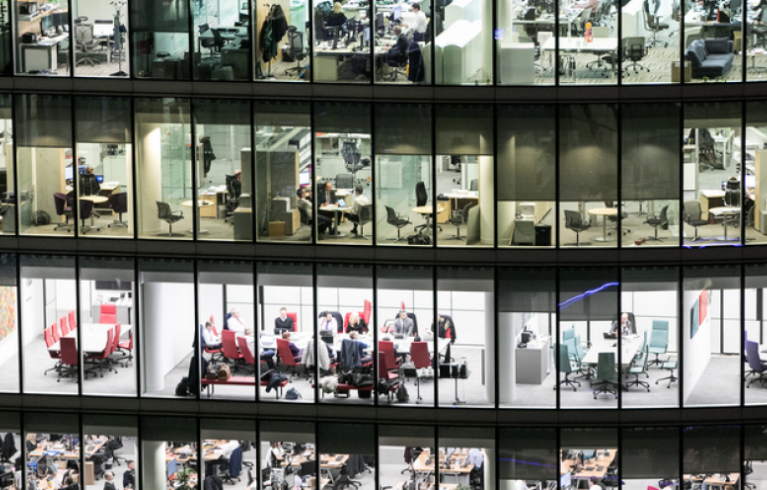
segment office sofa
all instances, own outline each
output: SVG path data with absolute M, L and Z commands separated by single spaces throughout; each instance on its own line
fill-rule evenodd
M 718 38 L 714 39 L 698 39 L 691 42 L 685 52 L 685 60 L 691 61 L 692 78 L 701 78 L 706 77 L 713 78 L 723 76 L 729 71 L 732 66 L 734 56 L 733 41 L 726 38 Z

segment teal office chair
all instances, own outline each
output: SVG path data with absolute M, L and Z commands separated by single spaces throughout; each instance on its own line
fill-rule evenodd
M 671 388 L 671 383 L 679 379 L 675 377 L 674 372 L 678 367 L 678 361 L 675 356 L 671 356 L 668 360 L 661 365 L 661 369 L 666 370 L 670 372 L 670 376 L 669 376 L 656 380 L 656 385 L 661 381 L 668 379 L 669 381 L 667 388 Z
M 567 345 L 562 344 L 558 344 L 556 345 L 559 361 L 559 373 L 564 373 L 565 377 L 558 383 L 573 387 L 573 391 L 577 391 L 575 385 L 581 386 L 580 382 L 570 379 L 569 375 L 575 372 L 570 362 Z M 556 390 L 558 385 L 555 385 L 554 389 Z
M 640 348 L 634 358 L 634 361 L 638 361 L 642 358 L 643 353 L 647 347 L 647 331 L 644 331 L 643 339 L 642 344 Z
M 570 362 L 578 364 L 578 359 L 576 349 L 576 339 L 573 337 L 567 339 L 562 343 L 567 347 L 568 351 L 568 355 Z
M 615 353 L 611 352 L 599 352 L 596 378 L 592 386 L 595 387 L 594 394 L 594 399 L 601 394 L 613 394 L 617 399 L 618 393 L 618 375 L 616 370 Z
M 582 375 L 574 379 L 586 378 L 586 380 L 590 380 L 593 374 L 593 364 L 584 363 L 583 360 L 588 352 L 589 349 L 583 348 L 579 334 L 575 338 L 575 344 L 576 356 L 578 360 L 578 373 Z
M 633 386 L 642 386 L 646 388 L 649 393 L 650 390 L 649 383 L 639 380 L 639 375 L 643 374 L 649 379 L 648 368 L 648 361 L 649 355 L 647 346 L 644 346 L 641 352 L 641 360 L 639 363 L 635 363 L 629 368 L 628 375 L 635 375 L 635 379 L 626 384 L 627 389 Z
M 668 332 L 669 328 L 669 322 L 666 320 L 653 320 L 652 327 L 652 331 L 659 330 Z
M 574 326 L 569 329 L 567 329 L 562 332 L 562 336 L 563 340 L 565 340 L 576 337 L 575 336 L 575 330 Z
M 662 363 L 666 361 L 660 359 L 659 355 L 667 353 L 668 343 L 668 330 L 658 330 L 652 329 L 649 347 L 649 353 L 655 355 L 655 359 L 650 362 L 650 366 L 663 364 Z M 668 323 L 669 322 L 665 322 L 667 327 Z

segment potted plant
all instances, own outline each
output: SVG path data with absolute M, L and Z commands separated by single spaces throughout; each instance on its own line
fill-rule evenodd
M 176 490 L 195 490 L 196 486 L 195 479 L 196 481 L 197 474 L 195 470 L 191 468 L 187 468 L 185 469 L 181 469 L 176 472 L 176 481 L 180 483 Z

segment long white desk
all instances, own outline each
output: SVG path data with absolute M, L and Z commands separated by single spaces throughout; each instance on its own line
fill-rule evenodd
M 594 38 L 590 43 L 581 37 L 559 37 L 559 53 L 572 52 L 588 52 L 597 54 L 617 52 L 618 46 L 618 41 L 617 37 L 600 38 Z M 542 51 L 556 51 L 556 46 L 557 38 L 551 37 L 546 41 L 542 47 Z M 573 62 L 573 82 L 575 82 L 577 77 L 577 71 Z
M 79 326 L 82 344 L 81 353 L 97 353 L 105 350 L 108 330 L 117 324 L 108 323 L 84 323 Z M 130 331 L 132 326 L 121 323 L 121 336 Z M 56 342 L 47 349 L 50 351 L 60 351 L 59 342 Z M 77 338 L 77 328 L 68 333 L 65 337 L 70 338 Z
M 618 363 L 618 357 L 617 345 L 618 339 L 609 339 L 600 338 L 596 339 L 592 339 L 592 346 L 584 357 L 582 363 L 594 365 L 598 364 L 599 353 L 613 352 L 616 356 L 615 362 Z M 630 366 L 634 358 L 642 346 L 642 340 L 637 336 L 623 338 L 621 344 L 621 368 L 626 369 Z

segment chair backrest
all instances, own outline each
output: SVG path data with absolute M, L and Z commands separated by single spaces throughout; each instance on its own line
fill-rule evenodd
M 573 372 L 572 365 L 571 367 L 568 348 L 566 344 L 557 344 L 557 349 L 559 361 L 559 372 L 564 373 L 569 373 Z
M 657 330 L 653 330 L 651 333 L 650 343 L 650 347 L 655 348 L 666 348 L 668 343 L 668 331 Z
M 79 206 L 80 214 L 79 218 L 84 220 L 85 219 L 90 218 L 93 212 L 94 202 L 90 200 L 79 200 Z
M 368 300 L 364 300 L 363 304 L 363 308 L 362 317 L 365 322 L 365 323 L 369 325 L 372 311 L 372 303 Z
M 398 220 L 396 212 L 392 208 L 388 206 L 384 206 L 387 212 L 387 221 L 388 223 L 396 226 L 397 220 Z
M 65 213 L 66 201 L 66 195 L 62 193 L 54 193 L 54 202 L 57 215 L 62 215 Z
M 237 343 L 245 361 L 249 364 L 256 365 L 256 360 L 248 345 L 247 339 L 244 337 L 237 337 Z
M 227 330 L 222 331 L 222 345 L 223 353 L 226 358 L 234 359 L 238 359 L 240 357 L 237 350 L 236 337 L 235 331 Z
M 571 338 L 565 339 L 563 343 L 567 347 L 568 353 L 570 356 L 577 357 L 575 338 Z
M 122 213 L 127 212 L 127 192 L 120 192 L 108 195 L 108 202 L 109 206 L 114 212 L 118 213 Z
M 412 342 L 410 355 L 415 368 L 418 369 L 424 368 L 430 366 L 431 362 L 429 357 L 428 346 L 426 342 Z
M 116 305 L 110 304 L 102 304 L 100 310 L 99 323 L 116 323 Z
M 478 191 L 478 179 L 472 179 L 470 183 L 470 191 Z
M 759 347 L 758 343 L 750 341 L 746 341 L 746 355 L 749 366 L 751 369 L 757 372 L 761 372 L 765 370 L 765 368 L 762 364 L 760 357 L 759 351 Z
M 276 340 L 277 350 L 281 360 L 284 365 L 290 366 L 294 366 L 298 365 L 290 349 L 288 340 L 278 338 Z
M 106 358 L 111 354 L 113 345 L 114 332 L 114 328 L 108 328 L 107 333 L 106 343 L 104 349 L 100 357 Z
M 44 330 L 44 337 L 46 345 L 46 348 L 50 348 L 54 343 L 50 327 Z
M 468 223 L 468 220 L 470 208 L 474 207 L 476 204 L 472 203 L 468 203 L 470 204 L 465 205 L 462 211 L 462 220 L 464 224 Z
M 223 47 L 225 43 L 225 41 L 222 37 L 218 29 L 214 29 L 213 28 L 212 33 L 214 40 L 214 45 L 219 48 Z
M 417 206 L 423 206 L 427 204 L 428 200 L 428 195 L 426 191 L 425 185 L 423 181 L 419 181 L 416 185 L 416 192 Z
M 171 215 L 171 210 L 170 205 L 164 202 L 157 201 L 156 204 L 157 204 L 158 212 L 158 217 L 159 219 L 163 219 Z
M 111 353 L 115 352 L 118 348 L 119 346 L 119 342 L 122 331 L 121 330 L 121 323 L 117 322 L 113 328 L 114 328 L 114 334 Z
M 652 327 L 653 331 L 657 330 L 664 331 L 668 332 L 669 328 L 669 322 L 666 320 L 653 320 Z
M 667 212 L 669 207 L 669 205 L 667 205 L 662 208 L 659 218 L 661 222 L 661 226 L 668 224 Z
M 74 310 L 73 310 L 69 312 L 68 317 L 69 321 L 70 331 L 75 329 L 77 328 L 75 314 Z
M 576 337 L 575 336 L 575 330 L 574 328 L 571 328 L 563 330 L 562 334 L 563 340 L 565 340 Z
M 59 321 L 61 336 L 66 336 L 70 331 L 70 329 L 68 325 L 67 318 L 66 316 L 62 316 Z
M 298 60 L 302 59 L 304 56 L 304 52 L 303 33 L 298 31 L 295 26 L 288 26 L 288 39 L 290 50 Z
M 359 217 L 358 215 L 359 224 L 363 224 L 368 223 L 372 221 L 372 214 L 373 204 L 364 205 L 360 208 Z
M 59 342 L 60 338 L 60 336 L 58 331 L 58 327 L 56 323 L 53 323 L 51 327 L 51 332 L 54 343 Z
M 293 331 L 296 332 L 298 327 L 297 317 L 297 313 L 293 312 L 288 312 L 287 311 L 286 316 L 292 318 L 293 320 Z
M 93 41 L 94 37 L 94 26 L 91 24 L 79 24 L 75 26 L 75 34 L 76 42 L 81 43 L 87 43 Z
M 393 368 L 389 366 L 388 366 L 385 354 L 384 352 L 379 351 L 378 354 L 378 372 L 381 373 L 385 373 L 392 370 Z
M 644 37 L 630 37 L 627 41 L 627 50 L 626 55 L 630 60 L 634 61 L 638 61 L 644 58 L 646 50 Z
M 564 210 L 566 220 L 565 223 L 566 228 L 570 229 L 579 228 L 581 227 L 582 223 L 581 215 L 577 211 L 569 210 Z
M 100 312 L 101 314 L 105 314 L 116 315 L 117 310 L 116 309 L 116 305 L 112 304 L 104 304 L 100 305 Z
M 600 352 L 598 355 L 598 361 L 596 379 L 603 381 L 610 381 L 617 380 L 615 357 L 615 352 Z
M 688 220 L 697 220 L 701 218 L 701 209 L 699 201 L 685 201 L 684 206 L 684 213 Z
M 76 338 L 64 338 L 61 342 L 61 363 L 65 365 L 72 366 L 77 366 L 79 358 L 76 345 Z
M 391 370 L 396 369 L 396 364 L 395 351 L 393 342 L 387 341 L 379 341 L 379 352 L 383 353 L 386 361 L 387 369 Z

